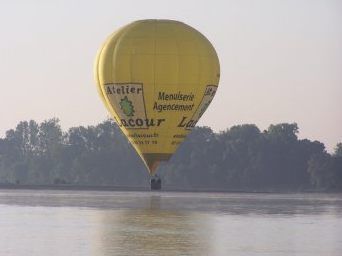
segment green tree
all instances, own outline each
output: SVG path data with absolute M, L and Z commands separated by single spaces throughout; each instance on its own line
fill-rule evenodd
M 271 125 L 267 130 L 262 132 L 253 124 L 238 125 L 218 133 L 213 132 L 209 127 L 195 127 L 168 163 L 161 164 L 159 171 L 165 185 L 176 188 L 243 190 L 277 191 L 281 190 L 298 191 L 310 188 L 322 190 L 342 190 L 342 166 L 341 143 L 337 144 L 335 153 L 331 155 L 327 153 L 324 146 L 321 142 L 304 139 L 300 141 L 297 136 L 298 128 L 297 124 L 282 123 Z M 70 128 L 67 132 L 62 132 L 58 119 L 52 118 L 39 124 L 32 120 L 20 122 L 15 128 L 6 132 L 6 136 L 0 140 L 0 183 L 15 182 L 40 184 L 63 183 L 97 185 L 139 186 L 148 186 L 149 177 L 144 164 L 117 125 L 111 120 L 107 120 L 95 126 L 82 126 Z
M 333 169 L 333 164 L 331 156 L 327 153 L 323 153 L 321 154 L 316 154 L 311 157 L 308 162 L 308 169 L 307 169 L 310 176 L 311 183 L 315 188 L 324 189 L 328 188 L 332 186 L 334 182 Z
M 340 157 L 342 157 L 342 143 L 338 143 L 335 148 L 335 150 L 334 155 Z

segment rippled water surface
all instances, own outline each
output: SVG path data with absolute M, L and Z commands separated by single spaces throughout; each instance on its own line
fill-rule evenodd
M 236 255 L 240 256 L 275 255 L 342 256 L 342 194 L 302 194 L 194 193 L 144 192 L 100 192 L 86 191 L 0 190 L 0 255 L 33 255 L 37 256 L 74 255 L 177 255 Z

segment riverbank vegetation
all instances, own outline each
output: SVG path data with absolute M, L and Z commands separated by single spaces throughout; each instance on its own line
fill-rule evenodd
M 196 127 L 169 162 L 161 165 L 159 172 L 165 186 L 176 188 L 258 191 L 333 191 L 342 190 L 342 143 L 338 143 L 334 153 L 330 154 L 326 151 L 323 142 L 298 139 L 298 124 L 283 123 L 269 126 L 267 130 L 261 131 L 253 124 L 238 125 L 218 133 L 213 132 L 209 127 Z M 149 177 L 143 164 L 116 124 L 112 120 L 107 120 L 95 126 L 75 127 L 63 132 L 59 124 L 59 120 L 54 118 L 40 123 L 33 121 L 22 121 L 13 129 L 7 131 L 6 136 L 0 139 L 0 184 L 60 184 L 122 186 L 148 186 Z

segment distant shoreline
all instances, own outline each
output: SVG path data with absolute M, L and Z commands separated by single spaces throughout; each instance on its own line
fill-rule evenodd
M 151 191 L 149 187 L 140 187 L 118 186 L 110 186 L 88 185 L 72 185 L 66 184 L 52 185 L 54 184 L 46 185 L 40 185 L 18 184 L 0 184 L 0 190 L 59 190 L 82 191 L 113 191 L 122 192 L 129 191 L 133 192 L 138 191 Z M 292 190 L 254 190 L 223 189 L 203 188 L 189 188 L 189 189 L 164 186 L 160 192 L 189 192 L 202 193 L 200 192 L 213 193 L 268 193 L 266 194 L 286 193 L 338 193 L 342 191 L 320 190 L 300 190 L 296 191 Z
M 148 187 L 137 187 L 117 186 L 108 186 L 86 185 L 75 185 L 63 184 L 57 185 L 51 184 L 47 185 L 27 184 L 23 185 L 19 184 L 0 184 L 0 189 L 27 190 L 76 190 L 83 191 L 81 190 L 90 191 L 149 191 Z

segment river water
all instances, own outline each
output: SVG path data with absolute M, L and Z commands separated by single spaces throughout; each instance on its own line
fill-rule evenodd
M 265 255 L 342 256 L 342 194 L 260 194 L 238 193 L 194 193 L 162 192 L 121 192 L 14 190 L 0 190 L 0 255 L 29 255 L 40 256 L 71 255 L 75 256 L 82 255 L 102 256 L 117 255 L 197 255 L 227 256 L 231 255 L 246 256 Z

